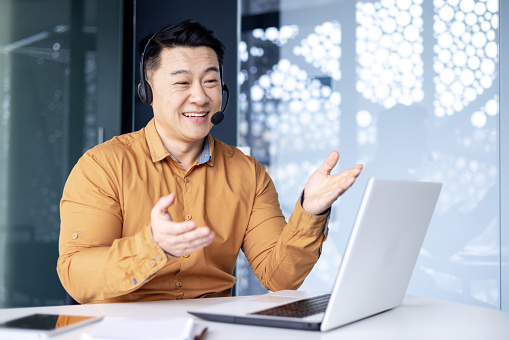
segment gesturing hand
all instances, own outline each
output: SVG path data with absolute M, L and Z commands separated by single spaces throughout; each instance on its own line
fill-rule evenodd
M 176 195 L 173 193 L 159 199 L 151 212 L 151 228 L 154 239 L 159 246 L 167 253 L 175 257 L 187 255 L 210 244 L 215 236 L 214 232 L 205 226 L 197 228 L 195 221 L 175 222 L 167 209 L 174 203 Z
M 335 151 L 328 155 L 323 165 L 312 174 L 305 185 L 303 206 L 304 210 L 311 214 L 318 215 L 326 210 L 353 184 L 363 168 L 361 164 L 355 166 L 336 175 L 330 175 L 331 171 L 336 165 L 339 159 L 339 153 Z

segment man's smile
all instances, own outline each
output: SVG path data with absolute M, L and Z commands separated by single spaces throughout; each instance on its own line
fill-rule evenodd
M 206 116 L 207 116 L 208 112 L 187 112 L 183 113 L 184 116 L 190 118 L 202 118 Z

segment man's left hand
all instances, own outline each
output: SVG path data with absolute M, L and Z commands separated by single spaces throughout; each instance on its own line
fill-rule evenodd
M 339 153 L 335 151 L 329 154 L 322 166 L 311 175 L 305 187 L 304 194 L 303 207 L 306 212 L 314 215 L 318 215 L 324 212 L 353 184 L 360 173 L 362 169 L 363 165 L 359 164 L 334 176 L 330 174 L 333 169 L 336 165 L 339 159 Z

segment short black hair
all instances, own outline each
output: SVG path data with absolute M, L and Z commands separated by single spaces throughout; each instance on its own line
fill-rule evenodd
M 220 69 L 222 69 L 224 57 L 224 52 L 225 48 L 222 42 L 218 39 L 213 31 L 198 23 L 189 19 L 182 22 L 165 27 L 155 33 L 144 38 L 139 44 L 140 58 L 143 63 L 141 66 L 143 72 L 144 67 L 144 76 L 157 69 L 160 64 L 160 54 L 164 48 L 183 47 L 201 47 L 203 46 L 212 48 L 216 53 L 218 60 Z

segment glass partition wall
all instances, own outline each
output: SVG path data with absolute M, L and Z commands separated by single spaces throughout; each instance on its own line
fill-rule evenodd
M 497 0 L 385 0 L 371 1 L 321 0 L 312 2 L 299 0 L 244 0 L 242 4 L 242 21 L 239 48 L 240 69 L 239 128 L 239 145 L 251 147 L 251 154 L 266 166 L 278 189 L 283 211 L 288 219 L 308 176 L 321 164 L 330 151 L 337 150 L 341 153 L 339 171 L 363 162 L 365 168 L 357 183 L 333 207 L 329 236 L 320 259 L 302 287 L 308 290 L 330 290 L 345 247 L 367 181 L 370 176 L 444 182 L 443 189 L 407 293 L 496 308 L 500 308 L 500 297 L 499 146 L 499 4 Z M 245 260 L 239 259 L 237 292 L 241 295 L 264 290 L 252 278 Z
M 118 134 L 120 130 L 119 78 L 121 37 L 120 33 L 121 1 L 109 1 L 100 8 L 97 0 L 76 1 L 66 0 L 2 0 L 0 4 L 0 307 L 51 305 L 63 303 L 65 294 L 56 274 L 56 263 L 58 255 L 59 215 L 59 204 L 64 184 L 70 171 L 83 152 L 105 138 Z

